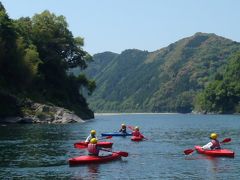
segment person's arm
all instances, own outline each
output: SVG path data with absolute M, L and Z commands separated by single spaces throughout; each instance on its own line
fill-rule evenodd
M 86 138 L 85 142 L 89 142 L 91 137 L 91 135 L 90 135 Z
M 213 145 L 212 142 L 210 142 L 205 145 L 201 147 L 205 150 L 210 149 L 211 149 L 212 145 Z

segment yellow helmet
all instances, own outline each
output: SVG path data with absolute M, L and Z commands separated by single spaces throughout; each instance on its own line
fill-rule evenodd
M 126 125 L 124 124 L 120 125 L 123 127 L 126 127 Z
M 218 135 L 215 133 L 211 133 L 210 138 L 215 140 L 216 138 L 217 140 Z
M 96 131 L 95 130 L 91 130 L 90 133 L 91 135 L 95 135 L 96 133 Z
M 97 143 L 97 139 L 96 138 L 92 138 L 90 141 L 91 144 L 96 144 Z
M 139 127 L 137 126 L 136 125 L 135 130 L 139 131 Z

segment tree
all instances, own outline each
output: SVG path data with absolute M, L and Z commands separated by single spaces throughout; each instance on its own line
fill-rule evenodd
M 240 70 L 239 72 L 240 66 L 240 52 L 237 52 L 230 58 L 228 63 L 222 75 L 218 75 L 214 81 L 210 83 L 209 84 L 204 90 L 204 91 L 199 94 L 196 100 L 195 110 L 199 111 L 209 112 L 226 113 L 232 113 L 237 112 L 239 111 L 240 97 Z
M 44 103 L 50 103 L 67 108 L 74 111 L 83 118 L 93 118 L 93 112 L 89 109 L 85 99 L 79 92 L 80 87 L 86 87 L 91 94 L 95 86 L 95 82 L 85 78 L 86 83 L 81 81 L 76 77 L 69 74 L 69 69 L 75 67 L 79 67 L 83 69 L 87 67 L 87 61 L 91 60 L 91 56 L 81 48 L 84 44 L 83 39 L 79 37 L 74 38 L 72 34 L 68 29 L 64 16 L 58 16 L 45 10 L 42 14 L 36 14 L 33 18 L 23 17 L 17 20 L 13 20 L 9 18 L 3 6 L 0 1 L 0 95 L 5 101 L 0 101 L 0 117 L 12 115 L 21 115 L 21 108 L 18 102 L 23 102 L 24 98 L 29 98 L 36 101 Z
M 86 52 L 82 50 L 83 43 L 83 39 L 79 37 L 74 38 L 72 34 L 68 29 L 68 25 L 66 21 L 64 16 L 58 16 L 48 11 L 44 11 L 43 13 L 35 15 L 32 19 L 33 37 L 34 42 L 36 45 L 40 53 L 40 57 L 44 62 L 51 61 L 51 59 L 57 59 L 63 63 L 65 69 L 71 68 L 79 66 L 82 68 L 86 68 L 86 61 L 90 60 L 90 55 Z

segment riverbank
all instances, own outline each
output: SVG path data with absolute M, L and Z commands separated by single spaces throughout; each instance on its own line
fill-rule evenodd
M 64 108 L 60 107 L 43 104 L 37 103 L 32 103 L 32 102 L 26 107 L 25 107 L 23 116 L 22 117 L 18 116 L 12 117 L 0 118 L 0 123 L 11 124 L 18 123 L 23 124 L 27 123 L 32 124 L 30 123 L 43 124 L 58 124 L 77 123 L 81 123 L 86 122 L 74 113 L 74 112 Z
M 117 115 L 140 115 L 143 114 L 141 115 L 147 114 L 151 115 L 158 114 L 181 114 L 179 113 L 94 113 L 94 116 L 101 116 L 102 115 L 106 116 L 110 115 L 108 116 Z

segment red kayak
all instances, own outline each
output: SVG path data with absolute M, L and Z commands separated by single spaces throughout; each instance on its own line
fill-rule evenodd
M 113 144 L 112 142 L 98 142 L 97 145 L 104 148 L 111 148 Z M 88 142 L 77 142 L 79 143 L 75 143 L 74 146 L 76 148 L 87 148 L 88 144 Z
M 143 139 L 143 137 L 139 136 L 132 136 L 131 140 L 134 141 L 142 141 Z
M 69 159 L 69 165 L 78 165 L 85 164 L 98 163 L 102 163 L 110 161 L 116 160 L 121 158 L 121 154 L 118 154 L 118 152 L 114 152 L 110 155 L 106 156 L 88 156 L 90 155 L 85 156 L 81 156 Z
M 203 147 L 199 146 L 195 146 L 196 151 L 201 154 L 204 154 L 209 156 L 222 157 L 234 157 L 234 153 L 235 154 L 233 151 L 226 149 L 221 149 L 209 150 L 205 150 L 201 148 Z

